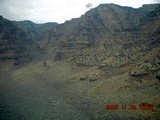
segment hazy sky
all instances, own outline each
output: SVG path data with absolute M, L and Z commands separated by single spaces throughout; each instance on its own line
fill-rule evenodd
M 37 23 L 50 22 L 55 22 L 62 23 L 67 20 L 70 20 L 71 18 L 75 18 L 79 17 L 91 8 L 95 7 L 100 4 L 103 3 L 113 3 L 125 6 L 131 6 L 136 8 L 141 6 L 142 4 L 155 3 L 160 3 L 160 0 L 0 0 L 0 15 L 11 20 L 31 20 Z

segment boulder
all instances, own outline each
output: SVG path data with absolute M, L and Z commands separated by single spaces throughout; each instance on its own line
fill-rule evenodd
M 90 79 L 89 77 L 89 81 L 94 81 L 99 80 L 95 77 L 91 77 Z
M 132 76 L 141 76 L 149 74 L 145 69 L 137 68 L 133 68 L 135 69 L 131 69 L 129 72 L 129 75 Z

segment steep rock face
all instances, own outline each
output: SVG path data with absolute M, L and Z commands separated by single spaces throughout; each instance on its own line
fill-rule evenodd
M 144 13 L 139 11 L 139 10 L 127 7 L 122 7 L 114 4 L 110 4 L 104 5 L 102 4 L 96 8 L 89 11 L 84 15 L 77 19 L 73 19 L 70 21 L 65 22 L 65 23 L 58 26 L 56 27 L 58 28 L 54 28 L 50 34 L 52 35 L 51 40 L 69 41 L 70 42 L 75 41 L 73 42 L 80 41 L 88 41 L 92 43 L 93 41 L 95 43 L 97 39 L 101 37 L 105 34 L 110 34 L 112 33 L 121 31 L 125 29 L 134 29 L 139 24 L 139 20 L 140 18 L 143 14 Z
M 103 4 L 87 12 L 79 18 L 73 19 L 62 24 L 50 23 L 39 25 L 32 23 L 31 21 L 13 22 L 6 20 L 1 17 L 1 41 L 7 41 L 7 45 L 9 45 L 9 40 L 10 42 L 13 37 L 12 41 L 16 42 L 15 46 L 16 50 L 10 49 L 14 54 L 19 56 L 23 55 L 29 56 L 32 58 L 39 56 L 43 57 L 44 56 L 52 57 L 56 61 L 63 60 L 67 60 L 71 62 L 77 63 L 79 65 L 87 65 L 91 66 L 96 65 L 115 66 L 120 66 L 137 60 L 143 57 L 147 52 L 159 47 L 160 29 L 159 30 L 160 22 L 160 4 L 150 5 L 144 5 L 140 8 L 136 9 L 129 7 L 125 7 L 113 4 Z M 3 49 L 7 50 L 7 46 L 0 45 Z M 3 50 L 0 55 L 3 55 Z M 4 55 L 8 56 L 5 52 Z M 9 32 L 3 32 L 7 30 Z M 5 38 L 9 35 L 9 38 Z M 42 50 L 44 54 L 42 56 Z M 1 42 L 3 44 L 6 42 Z M 19 48 L 20 52 L 17 50 Z
M 27 38 L 27 35 L 16 26 L 11 21 L 7 20 L 2 17 L 0 19 L 0 29 L 1 27 L 0 32 L 0 60 L 10 60 L 15 62 L 20 58 L 23 56 L 27 56 L 27 54 L 25 52 L 24 43 L 20 40 L 23 38 Z
M 145 55 L 149 51 L 156 47 L 159 47 L 159 28 L 160 24 L 159 19 L 160 15 L 159 14 L 160 4 L 150 5 L 145 5 L 138 9 L 128 7 L 124 7 L 113 4 L 103 4 L 87 12 L 79 18 L 73 19 L 55 27 L 48 32 L 46 37 L 50 44 L 46 45 L 49 50 L 53 49 L 53 52 L 61 56 L 61 60 L 65 59 L 69 59 L 75 62 L 80 65 L 95 65 L 103 63 L 109 66 L 119 66 L 139 59 Z
M 35 42 L 40 40 L 43 34 L 42 33 L 47 30 L 47 29 L 52 28 L 57 25 L 59 24 L 53 22 L 41 24 L 36 24 L 31 21 L 22 21 L 18 22 L 14 22 L 14 23 L 18 28 L 22 30 L 28 35 L 29 39 L 33 39 L 31 40 Z
M 33 23 L 29 21 L 18 22 L 12 21 L 5 19 L 1 16 L 0 19 L 0 63 L 1 61 L 3 65 L 4 62 L 10 62 L 16 65 L 17 64 L 21 62 L 30 61 L 32 56 L 35 54 L 32 54 L 36 51 L 40 50 L 39 47 L 40 36 L 44 34 L 40 34 L 45 30 L 57 24 L 55 23 L 49 23 L 38 25 Z

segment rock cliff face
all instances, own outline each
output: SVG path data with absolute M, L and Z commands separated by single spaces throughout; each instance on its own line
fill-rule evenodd
M 79 65 L 85 65 L 90 66 L 102 64 L 108 66 L 120 66 L 129 63 L 138 59 L 142 57 L 149 51 L 159 46 L 160 30 L 159 28 L 160 24 L 160 4 L 148 5 L 144 5 L 140 8 L 136 9 L 129 7 L 123 7 L 118 5 L 112 4 L 102 4 L 97 7 L 87 12 L 79 18 L 73 19 L 62 24 L 51 23 L 40 25 L 35 24 L 29 21 L 15 22 L 10 21 L 5 19 L 1 17 L 0 22 L 1 26 L 0 30 L 1 44 L 1 60 L 8 59 L 17 59 L 26 57 L 30 59 L 40 53 L 37 51 L 43 50 L 47 54 L 51 55 L 54 60 L 68 60 L 76 63 Z
M 1 16 L 0 19 L 0 63 L 1 61 L 3 65 L 4 62 L 7 62 L 12 63 L 16 65 L 20 63 L 26 62 L 31 60 L 33 56 L 32 55 L 33 52 L 40 50 L 38 43 L 41 36 L 43 35 L 42 32 L 55 25 L 57 24 L 55 23 L 49 23 L 38 25 L 30 21 L 24 21 L 20 22 L 10 21 L 6 19 Z
M 26 34 L 10 21 L 5 19 L 2 17 L 0 17 L 0 59 L 1 61 L 6 60 L 14 61 L 16 63 L 17 60 L 24 55 L 24 56 L 28 54 L 25 53 L 24 43 L 25 45 L 24 41 L 26 40 L 27 36 Z M 22 39 L 23 37 L 23 41 Z
M 77 19 L 73 19 L 55 27 L 50 30 L 45 38 L 47 38 L 49 45 L 47 45 L 47 49 L 49 47 L 55 49 L 52 51 L 56 52 L 60 56 L 61 54 L 61 59 L 69 59 L 75 62 L 80 65 L 90 65 L 105 64 L 109 66 L 119 66 L 136 60 L 144 56 L 146 53 L 154 48 L 159 47 L 159 34 L 160 30 L 159 29 L 160 23 L 159 19 L 160 15 L 159 16 L 160 4 L 150 5 L 144 5 L 140 8 L 136 9 L 128 7 L 124 7 L 113 4 L 102 4 L 96 8 L 92 9 Z

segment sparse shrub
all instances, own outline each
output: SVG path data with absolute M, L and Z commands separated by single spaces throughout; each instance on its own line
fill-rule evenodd
M 156 79 L 160 80 L 160 75 L 156 75 Z

